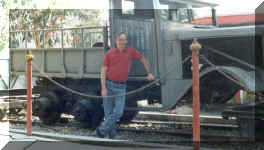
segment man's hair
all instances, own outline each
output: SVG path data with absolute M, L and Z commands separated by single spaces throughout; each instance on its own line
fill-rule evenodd
M 116 33 L 115 40 L 123 34 L 126 35 L 126 33 L 124 32 L 119 32 L 117 35 Z
M 124 34 L 125 35 L 127 34 L 124 32 L 119 32 L 119 33 L 115 35 L 115 40 L 116 42 L 117 38 Z M 117 46 L 115 41 L 114 44 L 115 49 Z

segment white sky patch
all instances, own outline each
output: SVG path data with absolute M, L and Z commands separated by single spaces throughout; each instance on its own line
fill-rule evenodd
M 56 4 L 55 6 L 52 6 L 52 8 L 63 9 L 108 9 L 109 7 L 109 0 L 89 0 L 85 1 L 81 0 L 33 0 L 36 2 L 37 6 L 37 8 L 46 8 L 53 2 L 57 3 Z M 240 11 L 254 10 L 264 1 L 260 0 L 240 0 L 242 1 L 236 0 L 202 0 L 200 1 L 215 3 L 220 5 L 215 8 L 220 9 L 226 9 L 229 13 Z
M 109 7 L 109 0 L 86 0 L 88 1 L 80 0 L 56 0 L 56 6 L 55 4 L 54 8 L 61 9 L 108 9 Z M 41 3 L 43 2 L 41 1 L 46 2 L 42 0 L 37 0 L 42 2 Z M 55 1 L 53 0 L 48 0 L 51 1 Z
M 106 11 L 102 11 L 101 17 L 103 20 L 104 23 L 108 18 L 108 14 L 107 10 L 109 9 L 109 0 L 86 0 L 88 1 L 80 0 L 35 0 L 37 5 L 37 8 L 40 9 L 45 9 L 49 7 L 49 8 L 54 9 L 99 9 L 104 10 Z
M 245 14 L 254 13 L 256 8 L 264 1 L 262 0 L 228 0 L 203 0 L 201 1 L 215 3 L 219 5 L 220 6 L 215 7 L 217 11 L 217 15 L 222 15 L 239 14 Z

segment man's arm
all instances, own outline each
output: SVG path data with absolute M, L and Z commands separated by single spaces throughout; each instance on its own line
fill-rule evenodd
M 106 66 L 102 66 L 101 69 L 101 88 L 102 86 L 101 95 L 103 96 L 107 96 L 106 83 L 106 75 L 107 67 Z
M 154 80 L 154 77 L 151 72 L 149 65 L 144 57 L 143 56 L 140 60 L 143 64 L 147 73 L 147 80 Z
M 140 60 L 143 64 L 147 73 L 147 74 L 151 73 L 149 65 L 144 57 L 143 56 Z

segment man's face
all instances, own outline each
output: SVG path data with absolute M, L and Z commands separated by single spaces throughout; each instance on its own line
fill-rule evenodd
M 127 43 L 127 38 L 125 34 L 122 34 L 116 38 L 116 42 L 117 48 L 121 50 L 124 49 Z

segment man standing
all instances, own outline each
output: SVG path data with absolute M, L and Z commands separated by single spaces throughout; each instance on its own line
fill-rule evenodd
M 125 104 L 126 82 L 130 69 L 131 59 L 136 59 L 141 61 L 144 65 L 145 69 L 147 73 L 147 80 L 154 80 L 154 76 L 150 73 L 150 68 L 145 58 L 135 49 L 129 46 L 126 46 L 127 40 L 126 34 L 122 32 L 117 35 L 115 39 L 116 44 L 116 48 L 111 48 L 113 49 L 108 50 L 104 58 L 103 65 L 101 69 L 101 88 L 102 86 L 101 92 L 102 96 L 121 95 L 116 97 L 106 98 L 103 99 L 103 103 L 105 119 L 103 123 L 100 127 L 96 129 L 97 136 L 103 138 L 107 135 L 109 135 L 109 138 L 114 139 L 116 136 L 116 122 L 122 117 L 124 109 Z

